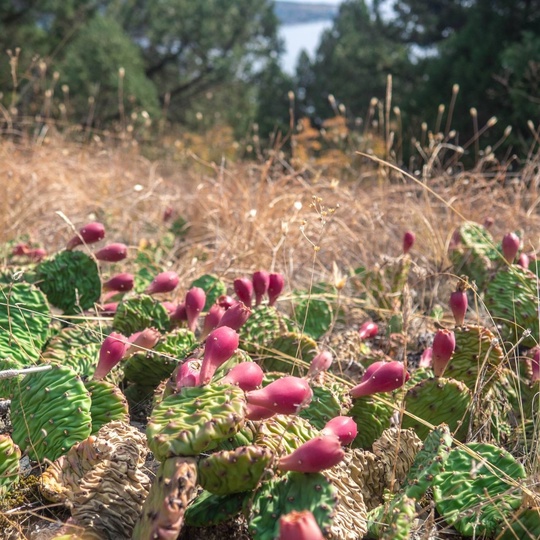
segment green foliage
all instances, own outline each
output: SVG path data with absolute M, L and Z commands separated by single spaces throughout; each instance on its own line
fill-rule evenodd
M 226 294 L 226 286 L 224 282 L 216 276 L 209 274 L 205 274 L 193 281 L 188 288 L 198 287 L 204 290 L 206 295 L 206 302 L 203 311 L 208 311 L 220 296 Z

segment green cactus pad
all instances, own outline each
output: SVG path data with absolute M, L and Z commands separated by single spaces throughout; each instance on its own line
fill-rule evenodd
M 515 540 L 517 539 L 532 540 L 540 538 L 540 508 L 536 507 L 522 507 L 512 516 L 508 518 L 508 522 L 501 533 L 497 537 L 498 540 Z
M 33 365 L 39 358 L 41 350 L 50 333 L 51 314 L 47 300 L 44 294 L 33 286 L 25 283 L 18 283 L 4 286 L 0 288 L 0 359 L 10 358 L 24 366 Z
M 81 380 L 74 371 L 67 367 L 53 366 L 50 370 L 26 375 L 14 392 L 11 403 L 11 415 L 13 427 L 13 438 L 23 451 L 27 451 L 32 459 L 41 460 L 45 458 L 53 460 L 66 452 L 76 443 L 90 436 L 92 419 L 90 414 L 91 400 L 89 394 Z
M 203 311 L 208 311 L 220 296 L 226 294 L 227 290 L 225 283 L 216 276 L 211 274 L 205 274 L 192 282 L 188 288 L 198 287 L 204 290 L 206 294 L 206 302 Z
M 119 304 L 113 320 L 113 326 L 114 330 L 126 336 L 151 327 L 155 328 L 163 333 L 167 332 L 170 326 L 170 320 L 169 315 L 165 307 L 159 302 L 148 295 L 141 295 L 123 301 Z
M 513 512 L 520 506 L 522 495 L 517 483 L 526 476 L 524 468 L 506 451 L 496 446 L 485 443 L 469 443 L 461 447 L 451 450 L 447 458 L 445 470 L 440 472 L 433 480 L 433 494 L 437 510 L 449 524 L 453 526 L 464 536 L 491 536 L 503 521 L 507 521 Z
M 424 440 L 423 446 L 416 456 L 414 461 L 407 475 L 404 485 L 403 492 L 409 497 L 419 501 L 425 494 L 429 487 L 431 487 L 434 476 L 444 470 L 445 464 L 453 442 L 448 426 L 443 424 L 432 430 Z
M 495 335 L 485 327 L 473 325 L 467 325 L 454 328 L 456 345 L 455 350 L 444 372 L 445 377 L 462 381 L 473 391 L 480 389 L 486 391 L 496 378 L 494 375 L 500 365 L 504 360 L 504 354 Z
M 163 540 L 175 538 L 179 535 L 183 525 L 186 508 L 196 494 L 197 488 L 197 468 L 196 461 L 192 458 L 169 458 L 161 464 L 143 506 L 140 518 L 137 522 L 130 538 L 134 540 Z
M 310 295 L 306 292 L 301 292 L 297 291 L 293 308 L 294 310 L 294 319 L 301 332 L 316 340 L 320 338 L 330 329 L 333 319 L 334 314 L 332 304 L 325 297 L 325 295 L 320 295 L 314 294 Z
M 199 461 L 199 484 L 206 490 L 217 495 L 224 495 L 252 490 L 256 488 L 272 459 L 273 454 L 267 447 L 252 445 L 239 447 L 233 450 L 216 452 Z
M 267 350 L 261 359 L 261 366 L 269 371 L 277 371 L 296 376 L 304 376 L 313 358 L 317 353 L 317 343 L 310 337 L 304 334 L 292 332 L 284 332 L 270 343 Z M 298 362 L 299 358 L 303 363 Z
M 410 498 L 405 495 L 395 497 L 391 502 L 380 506 L 368 513 L 368 538 L 376 538 L 379 540 L 409 540 L 416 515 L 415 504 L 415 500 Z
M 152 351 L 137 353 L 127 360 L 124 365 L 124 376 L 127 381 L 144 385 L 157 387 L 159 383 L 169 377 L 182 360 L 192 352 L 197 344 L 195 336 L 192 332 L 186 329 L 178 329 L 163 337 L 157 344 Z
M 19 481 L 19 463 L 21 456 L 21 451 L 8 434 L 0 434 L 0 498 L 10 489 L 11 485 Z
M 278 479 L 264 483 L 254 496 L 252 508 L 252 516 L 250 522 L 250 528 L 255 540 L 273 540 L 278 537 L 279 527 L 279 517 L 293 511 L 310 510 L 313 514 L 320 528 L 324 533 L 330 527 L 333 513 L 338 501 L 334 486 L 321 474 L 307 474 L 291 472 Z
M 404 403 L 405 411 L 402 422 L 403 429 L 413 428 L 422 440 L 429 434 L 431 428 L 413 417 L 422 419 L 435 426 L 445 422 L 457 440 L 464 441 L 467 434 L 469 426 L 471 399 L 471 392 L 463 382 L 439 377 L 424 380 L 408 390 L 406 394 Z M 408 415 L 407 413 L 414 415 L 414 417 Z
M 22 377 L 21 376 L 12 377 L 3 379 L 0 379 L 0 398 L 5 399 L 10 398 L 13 392 L 18 385 Z M 16 359 L 8 357 L 2 358 L 0 356 L 0 371 L 9 370 L 18 370 L 26 367 L 25 363 Z
M 220 443 L 216 448 L 216 450 L 232 450 L 242 446 L 247 446 L 253 444 L 258 428 L 254 422 L 248 420 L 238 432 L 229 438 L 222 441 Z
M 207 491 L 202 491 L 187 509 L 185 516 L 186 525 L 196 527 L 204 527 L 213 526 L 228 520 L 242 512 L 246 512 L 252 497 L 252 493 L 248 492 L 242 493 L 238 493 L 222 496 L 215 495 Z
M 91 400 L 91 407 L 90 412 L 92 420 L 92 430 L 91 434 L 97 433 L 102 426 L 112 421 L 120 421 L 125 423 L 129 423 L 129 411 L 127 399 L 118 387 L 112 383 L 102 380 L 95 381 L 93 380 L 84 383 L 90 394 Z
M 304 408 L 299 412 L 299 416 L 306 419 L 317 429 L 322 430 L 327 422 L 333 418 L 341 415 L 342 411 L 341 403 L 339 398 L 328 386 L 316 386 L 312 385 L 313 397 L 308 406 Z
M 149 446 L 158 460 L 162 461 L 168 457 L 197 455 L 202 452 L 215 448 L 221 441 L 234 435 L 244 424 L 245 404 L 244 391 L 232 385 L 210 384 L 205 386 L 184 388 L 180 393 L 167 397 L 155 407 L 147 425 L 147 437 Z
M 273 307 L 261 304 L 252 310 L 252 313 L 244 325 L 239 329 L 240 341 L 240 348 L 251 354 L 258 353 L 264 354 L 270 345 L 282 332 L 280 316 L 277 310 Z
M 269 448 L 275 453 L 277 457 L 291 453 L 301 445 L 319 435 L 319 431 L 314 428 L 307 420 L 298 416 L 288 415 L 276 415 L 260 423 L 258 431 L 255 438 L 255 444 L 265 446 Z
M 101 295 L 101 281 L 96 260 L 81 251 L 63 251 L 53 257 L 45 260 L 36 267 L 35 283 L 43 291 L 52 305 L 61 309 L 67 314 L 75 314 L 93 307 Z
M 393 407 L 383 402 L 375 396 L 364 396 L 359 398 L 353 399 L 353 405 L 346 414 L 355 420 L 358 428 L 358 434 L 352 444 L 352 448 L 357 448 L 370 449 L 374 441 L 380 437 L 384 430 L 390 427 L 390 420 L 394 411 Z M 390 402 L 394 401 L 391 393 L 381 393 L 380 397 Z
M 524 347 L 534 347 L 539 341 L 538 294 L 537 279 L 535 274 L 519 265 L 509 265 L 498 272 L 487 286 L 484 299 L 486 308 L 496 324 L 500 326 L 503 337 L 515 344 L 521 338 L 525 330 L 530 330 L 530 336 L 520 342 Z

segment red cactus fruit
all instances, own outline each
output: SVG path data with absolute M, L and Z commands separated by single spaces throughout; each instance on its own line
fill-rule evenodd
M 251 404 L 248 403 L 246 407 L 246 415 L 245 415 L 248 420 L 257 421 L 264 420 L 270 418 L 276 414 L 276 412 L 267 408 Z
M 328 351 L 321 351 L 313 358 L 309 367 L 308 373 L 308 377 L 316 377 L 319 373 L 327 371 L 333 362 L 333 358 L 332 354 Z
M 188 359 L 181 365 L 177 368 L 176 373 L 176 385 L 177 389 L 184 387 L 192 387 L 200 385 L 200 361 L 196 359 Z
M 66 250 L 71 250 L 75 247 L 84 243 L 87 244 L 95 243 L 99 241 L 104 238 L 105 234 L 105 229 L 102 223 L 96 222 L 91 222 L 80 229 L 78 235 L 76 235 L 69 240 L 66 246 Z
M 288 514 L 281 516 L 279 522 L 279 535 L 277 540 L 324 540 L 324 536 L 319 527 L 316 520 L 311 511 L 307 510 L 293 511 Z
M 251 308 L 253 299 L 253 285 L 252 281 L 247 278 L 236 278 L 233 283 L 234 290 L 240 301 L 244 303 L 247 307 Z
M 187 321 L 187 314 L 186 307 L 184 301 L 176 306 L 175 310 L 170 314 L 170 318 L 172 322 L 180 322 Z
M 519 250 L 520 244 L 520 239 L 515 233 L 511 232 L 503 236 L 502 242 L 502 249 L 503 255 L 506 261 L 510 264 L 513 262 Z
M 209 382 L 217 368 L 230 358 L 234 353 L 238 347 L 239 343 L 239 335 L 232 329 L 228 327 L 220 327 L 211 332 L 206 340 L 203 359 L 200 372 L 200 380 L 201 384 L 205 384 Z
M 361 339 L 368 339 L 376 336 L 378 332 L 378 326 L 375 322 L 371 321 L 366 321 L 360 326 L 359 330 L 359 334 Z
M 361 382 L 362 383 L 368 380 L 379 368 L 388 363 L 388 362 L 384 360 L 380 360 L 372 363 L 368 367 L 362 376 L 360 383 Z
M 518 260 L 517 264 L 526 269 L 528 269 L 529 268 L 530 260 L 529 256 L 525 253 L 521 253 L 518 259 Z
M 456 326 L 462 326 L 464 322 L 465 317 L 468 305 L 468 300 L 466 292 L 463 288 L 458 286 L 458 290 L 454 291 L 450 296 L 449 305 L 453 314 L 455 320 Z
M 453 331 L 445 329 L 438 329 L 433 340 L 432 351 L 432 365 L 435 376 L 442 376 L 445 370 L 447 365 L 451 358 L 456 346 L 455 336 Z
M 107 375 L 111 371 L 113 367 L 119 363 L 126 353 L 128 342 L 127 338 L 121 334 L 116 332 L 111 332 L 103 342 L 100 350 L 98 363 L 93 376 L 94 379 L 100 379 Z
M 132 290 L 134 285 L 134 275 L 129 273 L 122 273 L 116 275 L 112 277 L 103 284 L 103 291 L 111 291 L 126 292 Z
M 125 244 L 121 243 L 113 243 L 105 246 L 99 250 L 94 254 L 97 259 L 101 261 L 108 262 L 119 262 L 127 257 L 128 248 Z
M 101 315 L 106 316 L 111 316 L 115 314 L 118 307 L 119 302 L 111 302 L 103 305 L 101 309 Z
M 158 274 L 147 288 L 145 292 L 150 295 L 155 294 L 162 293 L 166 293 L 171 291 L 178 285 L 179 281 L 179 276 L 175 272 L 171 271 L 166 271 Z
M 247 361 L 249 362 L 243 362 L 233 367 L 223 379 L 224 383 L 236 385 L 240 387 L 244 392 L 248 392 L 257 389 L 261 384 L 264 376 L 264 372 L 260 366 L 254 362 Z
M 357 425 L 353 418 L 346 416 L 337 416 L 327 422 L 321 433 L 322 435 L 329 436 L 333 436 L 337 437 L 342 445 L 350 444 L 356 437 L 358 432 Z
M 433 351 L 431 347 L 427 347 L 423 352 L 421 355 L 419 362 L 419 367 L 428 368 L 432 366 L 432 357 Z
M 222 295 L 217 299 L 216 303 L 225 309 L 227 309 L 233 306 L 237 301 L 232 296 L 226 295 Z
M 237 330 L 241 328 L 245 323 L 252 313 L 251 309 L 245 305 L 242 301 L 238 301 L 233 305 L 226 310 L 217 327 L 227 326 L 232 329 Z
M 186 293 L 185 302 L 185 306 L 188 323 L 188 329 L 193 332 L 195 331 L 200 314 L 204 307 L 206 300 L 206 292 L 201 288 L 197 287 L 193 287 Z
M 27 254 L 28 257 L 33 260 L 37 262 L 41 261 L 42 259 L 46 257 L 47 253 L 45 249 L 41 248 L 33 248 L 35 249 L 30 249 Z
M 269 384 L 265 387 L 261 389 L 251 391 L 246 393 L 246 399 L 248 403 L 270 409 L 279 414 L 296 414 L 300 408 L 308 404 L 313 397 L 313 393 L 307 381 L 301 378 L 292 376 L 285 376 Z
M 415 234 L 411 231 L 406 231 L 403 236 L 403 240 L 402 244 L 403 248 L 403 253 L 406 254 L 410 251 L 415 242 Z
M 540 346 L 537 346 L 532 349 L 533 355 L 531 363 L 532 371 L 531 382 L 536 382 L 540 380 Z
M 158 342 L 161 336 L 160 332 L 154 328 L 146 328 L 145 330 L 133 334 L 128 338 L 129 344 L 125 356 L 129 356 L 138 352 L 145 352 L 153 348 Z
M 253 273 L 252 279 L 253 289 L 255 293 L 255 305 L 261 304 L 263 297 L 267 293 L 269 285 L 270 280 L 270 276 L 268 272 L 261 270 Z
M 169 301 L 165 301 L 161 302 L 161 304 L 166 310 L 170 317 L 174 312 L 175 312 L 178 306 L 174 303 Z
M 305 473 L 316 473 L 332 467 L 341 461 L 344 457 L 345 453 L 338 438 L 335 436 L 322 435 L 308 441 L 300 446 L 290 454 L 284 456 L 278 460 L 277 467 L 283 471 L 293 471 Z
M 28 255 L 31 249 L 29 245 L 25 243 L 18 243 L 18 244 L 14 246 L 11 253 L 15 256 L 23 256 Z
M 210 332 L 218 327 L 220 321 L 225 313 L 225 308 L 216 303 L 217 304 L 212 305 L 205 317 L 204 321 L 203 328 L 199 337 L 201 341 L 205 339 L 209 334 Z
M 371 371 L 367 370 L 360 384 L 356 386 L 349 391 L 350 395 L 354 398 L 370 395 L 380 392 L 388 392 L 399 388 L 409 379 L 409 375 L 402 362 L 397 361 L 385 362 L 377 368 Z
M 284 288 L 284 276 L 279 273 L 272 273 L 269 277 L 268 293 L 269 303 L 270 306 L 274 306 L 278 298 L 281 294 Z

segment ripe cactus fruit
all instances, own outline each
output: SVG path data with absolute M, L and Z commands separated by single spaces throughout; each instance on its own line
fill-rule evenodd
M 356 386 L 349 391 L 350 395 L 354 398 L 371 395 L 380 392 L 388 392 L 401 387 L 410 377 L 403 363 L 398 361 L 393 361 L 389 362 L 385 362 L 372 372 L 366 371 L 360 384 Z
M 270 279 L 270 274 L 265 271 L 261 270 L 253 273 L 252 280 L 253 288 L 255 295 L 255 304 L 256 306 L 260 305 L 264 296 L 268 290 Z
M 118 262 L 126 258 L 128 253 L 128 248 L 125 244 L 121 243 L 113 243 L 105 246 L 93 254 L 97 259 L 104 262 Z
M 348 445 L 356 438 L 358 431 L 356 423 L 351 417 L 345 416 L 337 416 L 328 421 L 320 433 L 323 435 L 333 435 L 338 438 L 342 445 Z
M 130 356 L 133 354 L 141 352 L 146 352 L 151 349 L 153 349 L 161 337 L 161 333 L 155 328 L 148 328 L 133 334 L 128 338 L 128 346 L 125 355 Z
M 172 456 L 193 456 L 216 447 L 220 442 L 235 434 L 244 425 L 245 403 L 243 391 L 235 386 L 229 385 L 207 384 L 209 385 L 183 388 L 180 393 L 167 397 L 154 408 L 147 426 L 148 445 L 158 460 L 162 461 Z
M 268 302 L 269 306 L 274 306 L 277 300 L 281 294 L 284 288 L 284 278 L 282 274 L 278 273 L 272 273 L 269 277 L 269 281 L 267 293 L 268 295 Z
M 340 441 L 337 436 L 324 434 L 308 441 L 291 453 L 280 458 L 277 463 L 278 470 L 287 471 L 293 471 L 305 473 L 316 473 L 332 467 L 341 461 L 345 454 Z
M 103 284 L 103 290 L 106 291 L 127 292 L 133 289 L 134 283 L 134 275 L 129 273 L 122 273 L 116 275 L 112 277 Z
M 21 456 L 21 451 L 8 434 L 0 434 L 0 498 L 8 491 L 12 484 L 18 482 L 19 478 L 19 464 Z
M 217 326 L 218 327 L 226 326 L 235 330 L 239 330 L 246 322 L 252 313 L 251 309 L 246 306 L 243 302 L 239 301 L 240 302 L 236 302 L 226 310 L 223 316 L 220 320 Z
M 125 356 L 129 343 L 127 338 L 118 332 L 111 332 L 103 342 L 99 354 L 99 360 L 93 376 L 96 380 L 101 379 L 109 373 L 122 359 Z
M 503 255 L 508 264 L 512 264 L 519 250 L 520 244 L 520 239 L 515 233 L 511 232 L 504 235 L 501 243 Z
M 463 326 L 465 317 L 468 305 L 468 301 L 465 284 L 461 279 L 457 286 L 457 290 L 450 294 L 449 305 L 455 320 L 456 326 Z
M 445 329 L 438 329 L 433 340 L 432 349 L 432 365 L 435 376 L 442 376 L 454 352 L 456 344 L 455 336 L 453 331 Z
M 377 335 L 378 331 L 378 326 L 375 322 L 371 321 L 365 321 L 359 329 L 359 335 L 361 339 L 368 339 L 373 337 Z
M 161 273 L 157 275 L 146 289 L 144 293 L 150 295 L 170 292 L 175 289 L 179 282 L 179 277 L 177 273 L 172 271 L 167 271 Z
M 217 368 L 230 358 L 234 353 L 238 347 L 239 343 L 239 335 L 233 329 L 226 327 L 220 327 L 209 334 L 205 344 L 204 355 L 200 372 L 200 380 L 201 384 L 205 384 L 209 382 L 214 374 Z
M 197 322 L 202 310 L 203 310 L 206 300 L 206 295 L 203 289 L 199 287 L 192 287 L 186 294 L 184 302 L 185 306 L 188 324 L 188 329 L 193 332 L 194 332 L 197 326 Z
M 219 323 L 226 311 L 223 307 L 218 304 L 214 304 L 210 309 L 204 319 L 203 328 L 199 336 L 201 341 L 207 337 L 209 333 L 218 327 Z
M 221 380 L 222 383 L 238 385 L 244 392 L 248 392 L 254 390 L 260 386 L 264 377 L 264 373 L 261 367 L 254 362 L 243 362 L 231 368 L 231 370 Z
M 280 414 L 295 414 L 299 411 L 301 407 L 308 405 L 313 396 L 313 392 L 306 380 L 301 378 L 290 376 L 285 376 L 269 384 L 260 390 L 256 390 L 246 393 L 246 400 L 250 404 L 266 408 Z
M 251 280 L 247 278 L 236 278 L 233 283 L 233 287 L 236 294 L 240 301 L 244 303 L 248 308 L 251 308 L 253 300 L 253 284 Z
M 53 460 L 63 454 L 76 443 L 88 437 L 91 431 L 91 398 L 80 378 L 69 367 L 53 366 L 51 370 L 26 375 L 15 390 L 11 402 L 11 415 L 13 427 L 13 438 L 23 452 L 27 450 L 32 459 L 41 460 L 45 458 Z
M 301 511 L 293 511 L 288 514 L 281 516 L 279 522 L 279 533 L 278 540 L 324 540 L 324 537 L 311 511 L 307 510 Z
M 66 250 L 70 251 L 75 247 L 84 243 L 89 244 L 95 243 L 99 241 L 105 237 L 105 228 L 102 223 L 96 222 L 91 222 L 80 229 L 78 234 L 71 238 L 68 242 L 66 246 Z
M 204 274 L 195 280 L 190 284 L 189 288 L 198 287 L 204 290 L 206 297 L 206 302 L 203 310 L 208 311 L 212 305 L 216 303 L 219 297 L 226 294 L 227 288 L 226 284 L 216 276 L 212 274 Z
M 333 357 L 331 351 L 320 351 L 312 360 L 308 372 L 308 377 L 317 377 L 320 373 L 325 372 L 329 369 L 333 361 Z
M 131 539 L 136 540 L 177 540 L 184 522 L 184 515 L 189 504 L 196 495 L 197 491 L 197 464 L 193 458 L 186 458 L 172 457 L 163 462 L 160 466 L 147 498 L 144 503 L 140 517 L 136 524 Z
M 411 231 L 406 231 L 403 236 L 402 246 L 403 250 L 403 254 L 407 254 L 413 246 L 415 242 L 415 234 Z

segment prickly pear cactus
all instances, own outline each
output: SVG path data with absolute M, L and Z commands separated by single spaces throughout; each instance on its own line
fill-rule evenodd
M 206 302 L 203 311 L 208 311 L 220 296 L 226 294 L 227 290 L 226 284 L 216 276 L 211 274 L 204 274 L 192 282 L 188 288 L 189 289 L 196 287 L 203 289 L 206 295 Z
M 306 474 L 290 472 L 280 478 L 265 482 L 255 494 L 252 507 L 252 515 L 250 521 L 250 528 L 255 540 L 272 540 L 277 537 L 279 530 L 279 517 L 289 513 L 294 510 L 311 510 L 320 528 L 324 532 L 330 528 L 333 513 L 338 501 L 335 489 L 329 481 L 321 474 Z
M 409 540 L 416 515 L 415 504 L 415 500 L 404 495 L 396 497 L 388 503 L 382 505 L 371 511 L 368 515 L 368 538 L 376 538 L 380 540 Z
M 0 498 L 10 489 L 11 485 L 19 481 L 19 463 L 21 456 L 21 451 L 8 434 L 0 434 Z
M 316 294 L 316 288 L 311 295 L 306 292 L 296 291 L 296 300 L 293 305 L 294 313 L 294 319 L 301 332 L 316 340 L 320 338 L 330 329 L 334 315 L 332 305 L 323 294 L 319 295 Z
M 327 422 L 333 418 L 342 414 L 342 408 L 339 396 L 327 386 L 312 385 L 313 397 L 308 406 L 304 408 L 299 412 L 299 416 L 306 419 L 317 429 L 322 430 Z
M 195 496 L 197 491 L 197 467 L 195 459 L 174 457 L 166 460 L 160 465 L 153 483 L 142 509 L 141 515 L 131 536 L 132 540 L 167 540 L 178 537 L 183 525 L 185 512 L 188 505 Z
M 270 345 L 282 332 L 282 328 L 278 311 L 273 307 L 262 304 L 254 308 L 251 315 L 243 326 L 239 329 L 240 341 L 240 347 L 247 352 L 251 354 L 265 354 L 267 349 Z
M 293 332 L 284 332 L 271 342 L 261 359 L 261 364 L 267 371 L 277 371 L 296 376 L 302 376 L 307 373 L 307 369 L 313 358 L 317 353 L 317 343 L 310 337 L 304 334 Z
M 249 492 L 237 493 L 221 496 L 215 495 L 207 491 L 202 491 L 187 509 L 185 516 L 185 521 L 188 526 L 199 527 L 206 527 L 216 525 L 232 518 L 242 512 L 246 512 L 253 494 Z
M 102 380 L 91 380 L 84 383 L 90 394 L 91 400 L 91 406 L 90 411 L 92 422 L 92 430 L 91 434 L 95 434 L 100 430 L 102 426 L 112 421 L 129 422 L 129 411 L 127 399 L 118 387 L 112 383 Z
M 31 459 L 42 460 L 46 458 L 52 461 L 65 453 L 76 443 L 87 438 L 91 432 L 91 397 L 80 378 L 70 367 L 54 366 L 50 370 L 26 375 L 15 390 L 11 402 L 11 415 L 13 427 L 13 439 L 23 451 L 27 451 Z
M 93 307 L 101 295 L 101 283 L 96 260 L 81 251 L 63 251 L 39 264 L 36 268 L 35 275 L 35 283 L 45 294 L 52 305 L 61 309 L 67 314 L 75 314 Z
M 155 328 L 163 333 L 169 330 L 170 324 L 169 314 L 163 305 L 148 295 L 143 294 L 136 297 L 130 298 L 123 301 L 119 304 L 113 320 L 113 326 L 114 330 L 126 336 L 151 327 Z
M 485 305 L 495 323 L 501 327 L 503 338 L 515 343 L 521 338 L 525 330 L 530 330 L 530 336 L 521 341 L 522 345 L 526 347 L 533 347 L 538 343 L 539 339 L 538 296 L 537 283 L 538 278 L 535 274 L 519 265 L 509 265 L 498 271 L 485 290 Z
M 439 472 L 433 480 L 433 495 L 437 510 L 446 521 L 453 526 L 464 536 L 492 535 L 502 522 L 506 521 L 521 504 L 522 495 L 518 481 L 526 477 L 525 469 L 506 451 L 496 446 L 485 443 L 469 443 L 461 447 L 452 449 L 447 458 L 445 470 Z
M 471 392 L 463 382 L 440 377 L 434 377 L 420 382 L 407 391 L 404 404 L 405 412 L 402 422 L 402 428 L 413 428 L 422 440 L 429 434 L 431 428 L 419 420 L 423 420 L 432 425 L 437 426 L 442 423 L 446 423 L 457 440 L 464 441 L 469 428 L 471 397 Z
M 382 393 L 375 396 L 364 396 L 359 398 L 353 399 L 353 405 L 346 414 L 354 419 L 358 427 L 358 434 L 352 444 L 352 448 L 362 448 L 366 449 L 370 448 L 375 440 L 380 437 L 384 430 L 390 427 L 390 420 L 394 412 L 394 408 L 388 402 L 393 403 L 393 398 L 391 393 Z M 382 399 L 386 400 L 383 403 Z
M 251 445 L 239 447 L 230 451 L 221 451 L 213 453 L 209 456 L 199 461 L 199 482 L 203 489 L 217 495 L 227 495 L 233 493 L 238 493 L 255 489 L 272 460 L 273 454 L 267 447 Z
M 533 505 L 529 506 L 523 505 L 514 515 L 509 518 L 507 523 L 502 528 L 502 532 L 496 537 L 501 540 L 509 540 L 522 539 L 529 540 L 540 538 L 540 508 Z
M 215 448 L 221 441 L 233 436 L 244 424 L 245 400 L 243 391 L 236 386 L 228 385 L 209 384 L 205 386 L 184 388 L 180 393 L 167 397 L 155 407 L 147 425 L 147 436 L 149 447 L 159 461 L 176 456 L 193 456 Z

